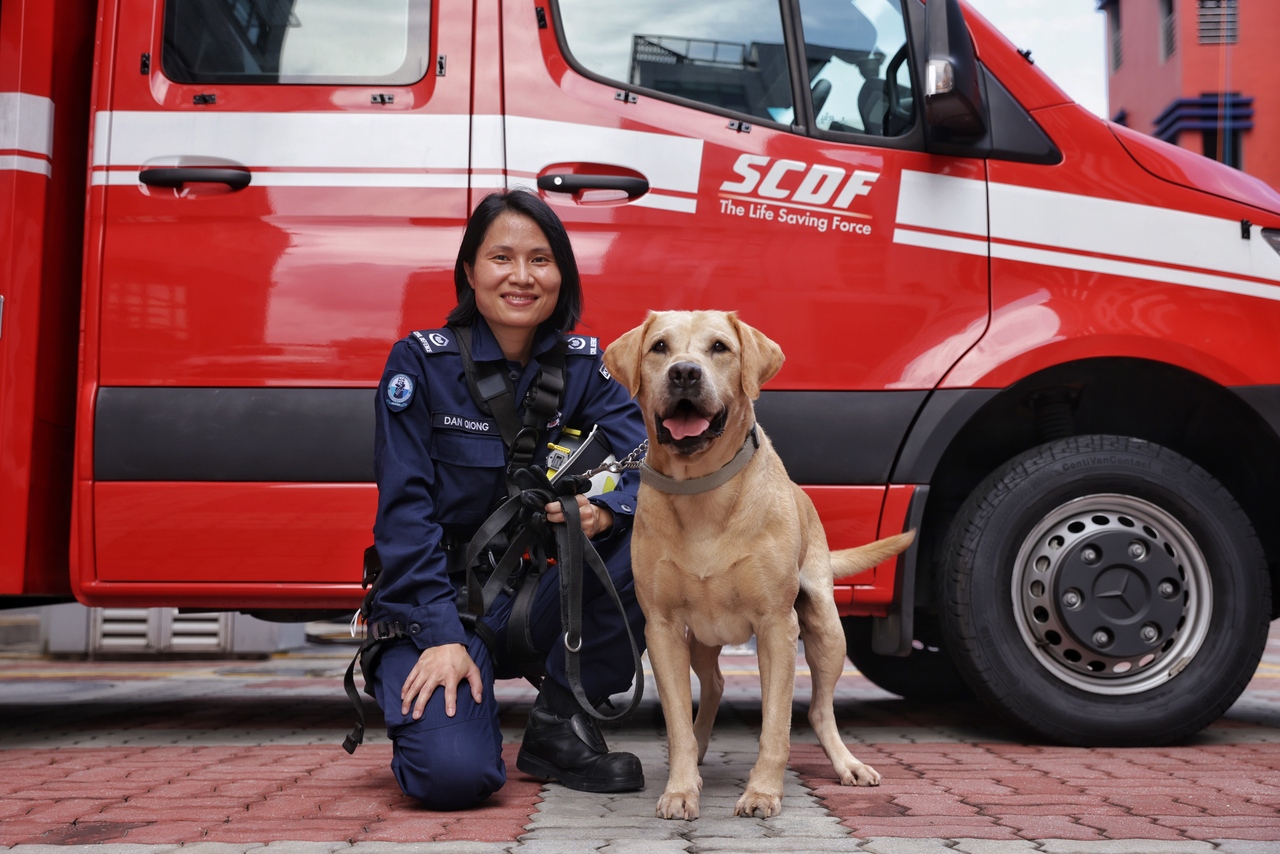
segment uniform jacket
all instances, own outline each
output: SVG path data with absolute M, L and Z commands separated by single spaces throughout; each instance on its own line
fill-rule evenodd
M 400 622 L 418 648 L 466 642 L 441 542 L 444 529 L 473 528 L 484 522 L 497 500 L 505 497 L 505 449 L 496 422 L 477 407 L 469 392 L 461 357 L 451 329 L 414 332 L 393 345 L 377 395 L 374 460 L 379 496 L 374 538 L 385 576 L 371 609 L 370 620 Z M 597 338 L 567 333 L 569 348 L 565 358 L 565 383 L 560 416 L 551 420 L 546 438 L 553 442 L 565 426 L 589 431 L 595 424 L 617 458 L 622 459 L 646 438 L 641 413 L 625 388 L 608 375 Z M 590 500 L 612 510 L 614 525 L 601 539 L 627 535 L 633 519 L 639 480 L 637 472 L 626 472 L 615 490 Z M 522 417 L 524 396 L 541 368 L 538 361 L 562 336 L 554 330 L 539 328 L 529 365 L 507 362 Z M 486 324 L 479 320 L 472 339 L 472 355 L 476 362 L 504 360 L 502 351 Z M 543 441 L 534 462 L 543 464 L 547 450 Z

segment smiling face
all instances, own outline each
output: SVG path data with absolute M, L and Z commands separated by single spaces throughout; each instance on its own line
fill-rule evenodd
M 555 309 L 560 291 L 561 275 L 546 236 L 534 220 L 519 213 L 507 211 L 496 217 L 486 232 L 473 264 L 464 265 L 468 281 L 474 292 L 478 311 L 484 317 L 507 358 L 524 363 L 529 360 L 534 335 L 538 325 L 547 320 Z

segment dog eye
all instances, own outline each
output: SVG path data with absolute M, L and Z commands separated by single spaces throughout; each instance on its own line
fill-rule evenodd
M 715 341 L 712 347 L 712 351 L 716 353 L 729 352 L 729 347 L 723 341 Z
M 667 345 L 665 341 L 661 339 L 659 339 L 652 344 L 650 351 L 656 353 L 665 353 L 667 350 Z

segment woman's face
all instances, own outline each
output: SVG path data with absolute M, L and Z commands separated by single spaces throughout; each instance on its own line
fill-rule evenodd
M 474 291 L 477 307 L 500 342 L 515 338 L 530 344 L 534 330 L 553 313 L 559 297 L 561 275 L 546 237 L 535 221 L 519 213 L 505 211 L 492 222 L 477 252 L 474 264 L 463 264 L 469 283 Z

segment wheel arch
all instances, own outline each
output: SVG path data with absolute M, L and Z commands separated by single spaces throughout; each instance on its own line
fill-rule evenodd
M 1280 438 L 1272 424 L 1280 424 L 1280 386 L 1225 387 L 1186 369 L 1151 360 L 1113 357 L 1078 360 L 1045 368 L 1003 389 L 938 390 L 932 394 L 913 426 L 895 466 L 892 482 L 928 484 L 930 492 L 920 522 L 922 540 L 915 575 L 916 607 L 933 607 L 935 568 L 949 524 L 967 495 L 990 473 L 1012 457 L 1044 442 L 1073 435 L 1108 434 L 1128 436 L 1163 445 L 1199 464 L 1225 485 L 1247 514 L 1262 543 L 1273 580 L 1272 618 L 1280 614 L 1280 527 L 1273 523 L 1280 515 Z

